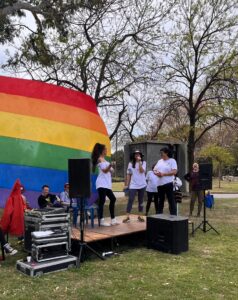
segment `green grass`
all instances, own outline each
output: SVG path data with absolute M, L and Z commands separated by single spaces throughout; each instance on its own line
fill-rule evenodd
M 216 178 L 214 179 L 213 180 L 213 187 L 212 192 L 215 193 L 238 193 L 238 182 L 221 181 L 221 188 L 219 188 L 219 186 L 218 179 Z
M 124 182 L 114 182 L 113 181 L 112 186 L 113 191 L 122 191 L 124 187 Z
M 221 181 L 221 188 L 218 187 L 218 180 L 219 179 L 215 178 L 213 180 L 213 187 L 212 192 L 215 193 L 238 193 L 238 182 Z M 112 187 L 114 192 L 115 191 L 122 191 L 124 186 L 124 182 L 113 182 Z
M 24 300 L 31 299 L 95 299 L 174 299 L 237 299 L 238 291 L 238 222 L 237 218 L 238 208 L 238 200 L 225 199 L 227 200 L 216 200 L 214 210 L 207 210 L 209 222 L 221 233 L 217 235 L 213 230 L 206 233 L 198 230 L 189 242 L 189 251 L 178 255 L 172 255 L 153 250 L 149 250 L 141 246 L 137 248 L 129 247 L 118 248 L 120 255 L 102 261 L 96 258 L 91 258 L 83 263 L 80 269 L 75 269 L 67 271 L 45 275 L 39 278 L 30 278 L 15 271 L 15 261 L 25 256 L 18 245 L 19 254 L 14 257 L 7 257 L 6 262 L 1 262 L 0 273 L 0 299 L 20 299 Z M 122 214 L 125 209 L 126 199 L 118 199 L 117 206 L 117 213 Z M 186 198 L 180 208 L 181 214 L 187 214 L 189 202 Z M 201 219 L 194 218 L 194 223 L 199 224 Z M 136 202 L 133 209 L 136 211 Z M 105 213 L 109 212 L 106 206 Z M 16 239 L 12 239 L 13 244 Z

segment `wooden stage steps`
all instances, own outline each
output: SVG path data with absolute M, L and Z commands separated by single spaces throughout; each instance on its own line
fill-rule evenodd
M 121 216 L 117 217 L 117 220 L 121 223 L 118 225 L 114 225 L 109 227 L 105 227 L 103 226 L 99 227 L 97 222 L 95 219 L 95 224 L 93 229 L 91 226 L 89 221 L 89 225 L 85 225 L 84 234 L 84 238 L 85 242 L 89 243 L 92 242 L 97 242 L 101 240 L 112 239 L 121 236 L 130 235 L 130 234 L 142 232 L 146 230 L 146 216 L 145 218 L 144 216 L 145 222 L 138 222 L 137 217 L 138 219 L 138 215 L 130 215 L 130 219 L 131 219 L 129 223 L 122 223 L 122 220 L 127 216 L 123 215 L 125 216 Z M 80 229 L 78 228 L 72 228 L 71 237 L 74 240 L 80 240 Z M 106 222 L 110 223 L 111 219 L 109 218 L 105 218 L 105 222 Z

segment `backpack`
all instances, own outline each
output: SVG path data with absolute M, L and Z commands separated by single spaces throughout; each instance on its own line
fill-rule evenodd
M 205 196 L 205 205 L 206 207 L 211 209 L 214 205 L 214 196 L 209 193 L 206 195 Z

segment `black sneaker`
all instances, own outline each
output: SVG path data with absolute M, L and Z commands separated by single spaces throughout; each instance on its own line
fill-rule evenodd
M 15 255 L 18 251 L 15 249 L 11 247 L 9 243 L 8 243 L 3 246 L 6 253 L 6 254 Z

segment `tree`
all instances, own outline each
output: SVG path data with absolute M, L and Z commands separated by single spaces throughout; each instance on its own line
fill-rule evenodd
M 124 152 L 123 150 L 119 150 L 112 153 L 111 160 L 116 162 L 115 171 L 115 177 L 119 177 L 123 178 L 124 176 Z
M 226 89 L 230 91 L 232 86 L 237 85 L 237 80 L 235 75 L 237 68 L 237 24 L 238 18 L 237 3 L 231 0 L 207 0 L 193 1 L 181 0 L 174 9 L 174 16 L 172 22 L 168 28 L 168 42 L 167 55 L 164 59 L 164 63 L 163 74 L 165 82 L 165 95 L 171 103 L 181 109 L 187 117 L 188 133 L 187 137 L 188 147 L 188 157 L 190 170 L 194 159 L 194 151 L 196 145 L 206 132 L 218 124 L 224 122 L 237 122 L 237 97 L 228 93 L 221 93 L 221 89 Z
M 54 83 L 75 89 L 89 94 L 95 99 L 97 106 L 105 110 L 119 107 L 121 115 L 125 113 L 124 99 L 131 91 L 135 85 L 150 82 L 154 77 L 155 69 L 158 64 L 158 57 L 152 54 L 160 48 L 160 42 L 162 35 L 160 27 L 171 8 L 174 1 L 165 2 L 161 0 L 152 2 L 148 0 L 136 1 L 107 0 L 101 7 L 97 5 L 97 9 L 90 9 L 83 7 L 78 7 L 73 14 L 68 16 L 67 36 L 64 36 L 42 24 L 42 35 L 31 34 L 24 40 L 19 52 L 8 61 L 6 68 L 10 68 L 17 72 L 27 72 L 32 78 Z M 119 118 L 112 131 L 111 139 L 121 123 L 121 118 Z
M 58 0 L 28 0 L 24 1 L 18 0 L 1 0 L 0 7 L 0 43 L 3 43 L 7 41 L 12 41 L 14 37 L 18 36 L 24 28 L 28 28 L 32 32 L 33 32 L 31 28 L 27 27 L 27 25 L 17 23 L 15 17 L 22 18 L 26 16 L 26 12 L 29 12 L 34 17 L 36 24 L 36 32 L 33 33 L 37 35 L 44 35 L 44 28 L 52 28 L 57 29 L 60 34 L 67 36 L 67 32 L 68 20 L 69 16 L 75 12 L 80 6 L 88 10 L 95 10 L 100 7 L 104 6 L 107 0 L 87 0 L 70 1 Z
M 219 186 L 220 189 L 221 187 L 221 182 L 222 172 L 222 168 L 225 166 L 230 166 L 234 164 L 235 163 L 235 159 L 230 150 L 226 148 L 220 146 L 214 145 L 208 145 L 208 146 L 204 148 L 199 152 L 199 156 L 204 157 L 208 157 L 212 158 L 213 166 L 214 168 L 218 170 Z

